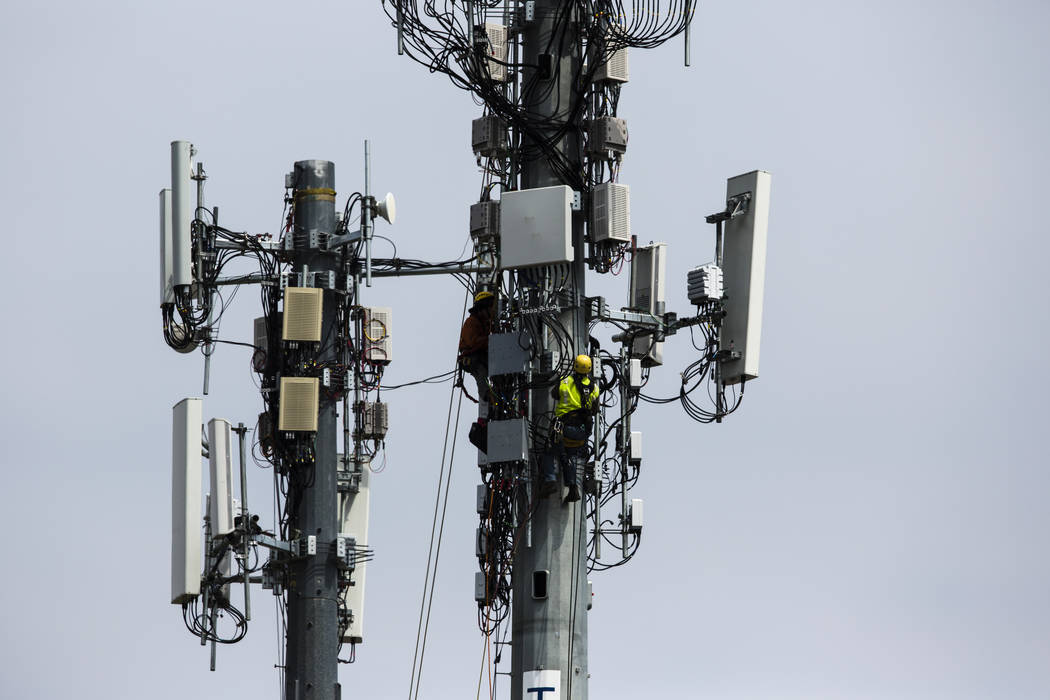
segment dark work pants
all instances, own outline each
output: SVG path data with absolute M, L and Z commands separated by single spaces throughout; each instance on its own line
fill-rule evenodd
M 557 463 L 560 463 L 563 481 L 566 486 L 578 484 L 579 475 L 587 456 L 588 450 L 586 443 L 578 447 L 566 447 L 560 439 L 545 452 L 542 461 L 543 480 L 550 482 L 555 481 L 557 477 Z M 571 440 L 586 440 L 589 435 L 587 426 L 574 426 L 566 425 L 563 429 L 563 435 Z

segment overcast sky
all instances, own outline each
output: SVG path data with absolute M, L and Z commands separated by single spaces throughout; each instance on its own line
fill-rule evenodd
M 632 186 L 633 227 L 640 239 L 669 243 L 668 307 L 686 312 L 685 272 L 712 257 L 713 235 L 701 217 L 722 207 L 726 177 L 759 168 L 773 173 L 761 373 L 739 411 L 718 427 L 694 424 L 676 405 L 640 407 L 634 425 L 645 433 L 642 478 L 633 496 L 645 498 L 646 527 L 639 555 L 628 566 L 595 576 L 590 646 L 591 698 L 831 699 L 1050 698 L 1050 477 L 1046 466 L 1047 229 L 1043 217 L 1050 109 L 1046 2 L 743 2 L 702 2 L 695 26 L 691 68 L 683 68 L 681 39 L 654 51 L 635 51 L 620 106 L 632 136 L 621 179 Z M 339 198 L 363 187 L 362 140 L 373 142 L 373 189 L 398 196 L 397 226 L 378 225 L 406 257 L 442 261 L 460 256 L 480 181 L 470 149 L 469 122 L 481 109 L 448 81 L 395 54 L 395 37 L 377 2 L 59 2 L 9 4 L 0 23 L 0 68 L 4 97 L 0 205 L 6 232 L 1 310 L 7 399 L 0 404 L 4 475 L 0 696 L 7 698 L 277 697 L 277 632 L 270 593 L 256 589 L 246 641 L 220 650 L 217 673 L 169 600 L 171 405 L 201 392 L 202 358 L 174 353 L 163 344 L 157 297 L 157 191 L 169 182 L 169 141 L 191 139 L 208 171 L 207 199 L 230 229 L 277 232 L 285 174 L 297 159 L 334 160 Z M 387 470 L 374 476 L 365 642 L 340 675 L 345 697 L 403 697 L 407 691 L 449 386 L 392 392 Z M 474 698 L 483 649 L 472 598 L 476 468 L 460 440 L 420 698 Z M 452 279 L 378 280 L 363 299 L 394 308 L 392 384 L 436 374 L 452 366 L 464 293 Z M 251 423 L 261 407 L 243 347 L 219 349 L 203 414 Z M 695 353 L 684 336 L 669 341 L 653 393 L 670 394 Z M 256 289 L 245 289 L 223 320 L 222 338 L 247 341 L 259 306 Z M 251 467 L 251 501 L 270 523 L 271 474 Z M 592 282 L 612 300 L 626 300 L 626 278 Z

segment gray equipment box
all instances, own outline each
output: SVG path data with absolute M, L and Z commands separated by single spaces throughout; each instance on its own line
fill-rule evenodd
M 511 419 L 499 421 L 490 421 L 487 425 L 487 455 L 489 463 L 528 461 L 527 427 L 525 419 Z
M 496 116 L 489 115 L 472 120 L 472 147 L 475 154 L 485 157 L 497 157 L 506 152 L 508 147 L 507 132 L 502 120 Z
M 500 201 L 480 201 L 471 205 L 470 212 L 470 233 L 473 238 L 493 238 L 499 235 L 500 213 Z
M 571 209 L 573 201 L 573 191 L 567 185 L 506 192 L 502 194 L 500 206 L 500 238 L 501 266 L 506 269 L 570 263 L 574 258 L 571 236 Z
M 628 133 L 625 120 L 621 118 L 608 116 L 591 120 L 588 124 L 588 135 L 587 150 L 589 154 L 604 156 L 607 151 L 612 151 L 623 154 L 627 149 Z
M 497 376 L 524 373 L 527 369 L 531 352 L 531 339 L 525 332 L 511 332 L 513 333 L 493 334 L 489 336 L 488 363 L 489 376 Z
M 727 199 L 746 193 L 752 194 L 746 211 L 725 221 L 723 269 L 726 298 L 725 306 L 726 314 L 722 324 L 719 350 L 731 352 L 736 359 L 727 360 L 721 364 L 722 381 L 728 385 L 758 377 L 760 339 L 763 305 L 766 247 L 771 177 L 766 171 L 753 171 L 730 179 L 727 183 Z

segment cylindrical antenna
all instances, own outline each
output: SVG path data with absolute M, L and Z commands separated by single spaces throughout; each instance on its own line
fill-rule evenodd
M 172 286 L 172 253 L 173 249 L 172 236 L 172 192 L 170 188 L 166 188 L 159 191 L 159 226 L 160 260 L 160 305 L 163 306 L 174 303 L 174 294 Z
M 193 218 L 193 205 L 191 185 L 191 144 L 187 141 L 172 141 L 171 146 L 171 200 L 172 222 L 172 288 L 191 285 L 192 281 L 191 225 Z
M 689 67 L 691 64 L 691 59 L 690 55 L 691 51 L 690 32 L 692 16 L 689 13 L 689 4 L 687 1 L 683 9 L 683 13 L 685 25 L 684 30 L 684 63 L 685 67 Z
M 372 257 L 371 253 L 372 233 L 372 204 L 370 196 L 370 145 L 367 138 L 364 142 L 365 180 L 364 196 L 362 200 L 361 229 L 365 243 L 366 271 L 366 286 L 371 287 L 372 269 Z

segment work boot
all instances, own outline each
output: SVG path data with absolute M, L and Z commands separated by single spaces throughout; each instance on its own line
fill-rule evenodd
M 541 486 L 539 492 L 539 498 L 545 498 L 555 494 L 559 491 L 559 486 L 557 482 L 552 480 L 553 481 L 544 481 Z
M 578 488 L 576 484 L 571 484 L 568 488 L 568 492 L 564 500 L 565 503 L 571 503 L 576 502 L 580 500 L 580 493 Z

